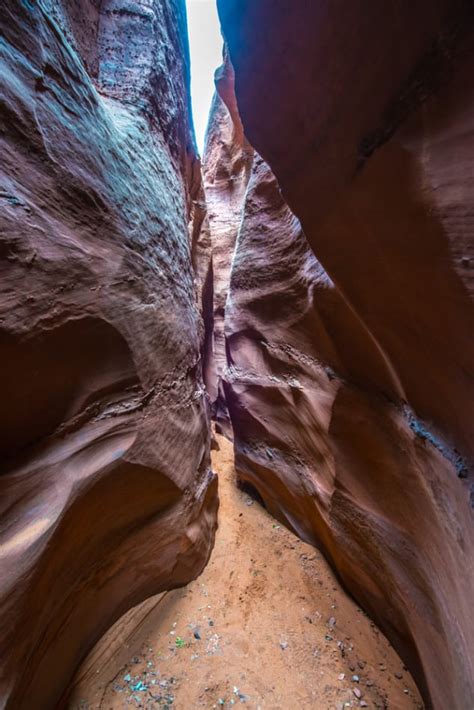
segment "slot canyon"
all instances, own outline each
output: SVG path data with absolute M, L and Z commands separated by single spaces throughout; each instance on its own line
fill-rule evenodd
M 366 708 L 460 710 L 474 709 L 474 6 L 467 0 L 313 0 L 216 0 L 223 46 L 201 159 L 194 130 L 186 0 L 3 0 L 0 18 L 0 393 L 0 707 L 9 710 L 242 707 L 274 710 Z

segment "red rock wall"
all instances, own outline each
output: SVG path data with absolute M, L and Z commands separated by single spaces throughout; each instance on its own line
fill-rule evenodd
M 289 12 L 284 3 L 256 2 L 218 2 L 231 57 L 236 73 L 236 94 L 247 138 L 271 166 L 289 203 L 302 222 L 307 238 L 320 261 L 365 325 L 392 372 L 392 388 L 462 452 L 473 457 L 473 419 L 470 413 L 474 394 L 472 372 L 474 354 L 472 301 L 473 275 L 470 204 L 473 188 L 472 154 L 473 128 L 473 11 L 471 2 L 419 1 L 411 4 L 353 2 L 349 11 L 343 2 L 321 2 Z
M 177 0 L 156 1 L 93 0 L 38 3 L 6 0 L 1 12 L 0 187 L 1 216 L 0 265 L 0 393 L 1 470 L 0 485 L 0 693 L 2 708 L 55 707 L 75 668 L 101 634 L 132 605 L 161 590 L 184 584 L 199 573 L 209 556 L 216 520 L 216 484 L 209 468 L 208 416 L 201 375 L 200 347 L 203 335 L 191 265 L 190 219 L 199 219 L 199 183 L 189 125 L 184 2 Z
M 343 582 L 384 629 L 417 676 L 420 686 L 438 707 L 458 707 L 459 699 L 471 699 L 472 620 L 470 610 L 474 537 L 468 501 L 455 469 L 453 452 L 442 447 L 405 406 L 376 391 L 370 381 L 370 369 L 389 379 L 376 348 L 310 249 L 298 221 L 281 197 L 275 178 L 263 160 L 257 158 L 248 188 L 243 220 L 234 255 L 225 326 L 229 367 L 224 372 L 224 387 L 233 426 L 238 480 L 256 489 L 270 512 L 307 541 L 323 548 Z
M 474 704 L 473 630 L 470 606 L 473 584 L 473 526 L 469 500 L 472 462 L 473 340 L 472 276 L 473 128 L 472 117 L 474 52 L 468 3 L 335 3 L 299 4 L 290 11 L 285 3 L 253 2 L 218 2 L 236 78 L 237 101 L 246 136 L 272 167 L 287 201 L 300 220 L 313 257 L 266 166 L 256 164 L 247 195 L 243 224 L 237 242 L 226 316 L 229 368 L 225 376 L 240 475 L 258 489 L 269 508 L 302 536 L 323 547 L 349 589 L 382 626 L 415 672 L 429 706 L 464 708 Z
M 213 324 L 212 353 L 207 364 L 207 387 L 213 406 L 213 415 L 220 430 L 229 434 L 228 414 L 222 387 L 222 373 L 226 365 L 226 357 L 224 333 L 225 312 L 233 252 L 242 215 L 243 204 L 253 159 L 253 150 L 245 138 L 235 102 L 233 66 L 225 59 L 223 66 L 215 72 L 216 91 L 210 113 L 203 163 L 203 172 L 212 256 L 213 286 L 212 313 Z

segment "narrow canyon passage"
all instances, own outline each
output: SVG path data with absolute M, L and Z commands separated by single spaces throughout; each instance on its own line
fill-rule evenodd
M 313 0 L 3 0 L 0 27 L 0 710 L 104 710 L 121 707 L 282 709 L 471 710 L 474 706 L 474 336 L 474 5 L 471 0 Z M 206 56 L 206 84 L 191 83 L 193 46 Z
M 73 710 L 100 710 L 135 707 L 186 710 L 193 708 L 232 708 L 283 710 L 364 707 L 397 710 L 423 707 L 414 681 L 382 634 L 341 588 L 322 555 L 276 522 L 257 502 L 236 488 L 232 444 L 218 435 L 219 452 L 213 451 L 213 467 L 219 477 L 219 526 L 211 559 L 201 576 L 186 587 L 143 605 L 144 620 L 140 608 L 115 625 L 80 671 L 69 706 Z

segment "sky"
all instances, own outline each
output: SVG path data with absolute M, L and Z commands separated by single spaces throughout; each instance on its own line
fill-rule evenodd
M 196 139 L 199 152 L 202 156 L 204 145 L 204 139 L 211 102 L 214 91 L 214 71 L 222 62 L 222 50 L 223 42 L 220 31 L 220 26 L 217 13 L 216 0 L 186 0 L 187 6 L 189 36 L 191 63 L 191 96 Z

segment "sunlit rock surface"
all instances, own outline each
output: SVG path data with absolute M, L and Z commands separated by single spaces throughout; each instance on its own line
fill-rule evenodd
M 253 150 L 244 136 L 235 101 L 233 68 L 227 58 L 215 74 L 216 91 L 210 113 L 203 164 L 203 172 L 212 256 L 213 286 L 212 312 L 213 326 L 213 335 L 210 349 L 211 355 L 206 364 L 206 382 L 213 407 L 213 415 L 219 428 L 230 435 L 228 414 L 222 387 L 222 374 L 226 364 L 226 355 L 224 333 L 225 310 L 229 283 L 232 257 L 242 215 L 243 204 L 253 160 Z
M 0 511 L 1 705 L 11 708 L 55 707 L 74 669 L 93 644 L 119 615 L 149 595 L 187 582 L 201 571 L 212 545 L 216 508 L 216 485 L 209 469 L 208 417 L 201 375 L 202 324 L 191 262 L 191 244 L 199 239 L 189 221 L 203 218 L 187 100 L 188 68 L 184 5 L 180 0 L 34 2 L 5 0 L 1 12 L 0 77 L 1 162 L 0 167 L 1 234 L 0 323 L 1 452 Z
M 269 163 L 298 221 L 287 207 L 268 168 L 260 161 L 255 162 L 234 258 L 225 324 L 229 362 L 225 387 L 234 430 L 239 475 L 254 484 L 270 509 L 306 539 L 323 546 L 347 587 L 384 628 L 417 677 L 427 703 L 439 707 L 469 708 L 474 702 L 472 591 L 474 538 L 470 505 L 473 430 L 473 273 L 472 214 L 474 174 L 473 73 L 472 22 L 467 3 L 417 3 L 402 8 L 399 3 L 323 3 L 300 5 L 289 12 L 285 3 L 218 2 L 235 73 L 237 101 L 246 136 Z

